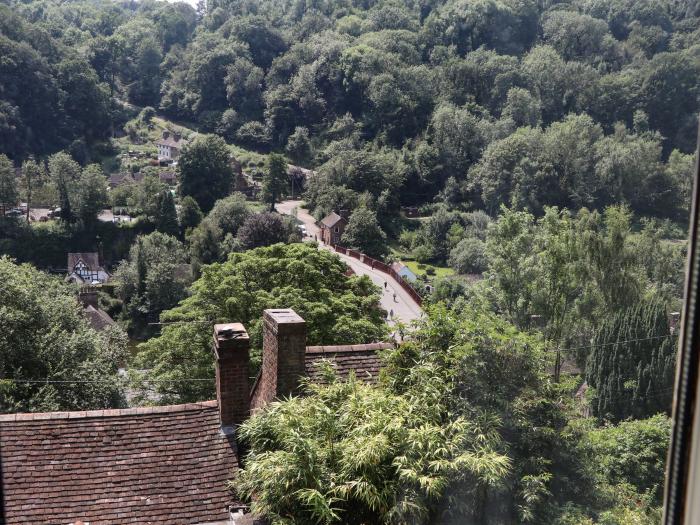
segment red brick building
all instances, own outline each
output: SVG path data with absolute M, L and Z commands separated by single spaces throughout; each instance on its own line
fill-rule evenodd
M 0 513 L 0 523 L 12 524 L 137 524 L 166 525 L 186 524 L 215 525 L 253 523 L 251 516 L 241 512 L 244 507 L 227 486 L 239 465 L 239 454 L 235 436 L 236 426 L 271 400 L 298 391 L 300 378 L 306 375 L 320 379 L 318 364 L 327 359 L 343 378 L 353 370 L 358 378 L 372 382 L 377 378 L 380 362 L 377 350 L 392 346 L 384 343 L 365 345 L 306 347 L 306 324 L 293 310 L 281 309 L 264 311 L 263 366 L 251 392 L 248 387 L 249 367 L 249 338 L 244 327 L 238 323 L 214 325 L 213 347 L 216 361 L 217 400 L 190 404 L 126 409 L 0 415 L 0 480 L 3 506 Z
M 317 223 L 319 224 L 321 240 L 325 243 L 331 245 L 335 245 L 340 244 L 341 238 L 344 232 L 348 222 L 346 218 L 334 212 L 332 212 Z

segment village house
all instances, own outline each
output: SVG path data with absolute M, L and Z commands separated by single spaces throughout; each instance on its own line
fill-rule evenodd
M 241 463 L 235 428 L 272 400 L 299 392 L 300 380 L 304 375 L 322 381 L 320 362 L 329 362 L 344 379 L 353 371 L 360 380 L 376 382 L 380 366 L 379 350 L 392 347 L 387 343 L 360 345 L 306 347 L 305 321 L 291 309 L 274 309 L 263 312 L 263 367 L 251 389 L 248 382 L 250 365 L 248 334 L 242 324 L 215 324 L 213 332 L 213 352 L 215 360 L 216 400 L 179 405 L 91 411 L 12 414 L 0 415 L 0 480 L 3 492 L 3 516 L 7 525 L 22 523 L 99 524 L 123 523 L 225 525 L 255 523 L 228 485 Z
M 107 282 L 111 276 L 99 263 L 99 257 L 97 252 L 87 252 L 83 253 L 68 253 L 67 264 L 67 274 L 66 281 L 81 284 L 101 284 Z
M 172 171 L 161 171 L 158 173 L 159 181 L 169 186 L 175 186 L 177 182 L 176 172 Z
M 128 184 L 133 184 L 139 181 L 138 174 L 135 175 L 127 172 L 123 172 L 110 175 L 108 179 L 108 185 L 110 189 L 113 189 L 120 186 Z
M 341 238 L 347 226 L 348 222 L 343 213 L 340 214 L 332 212 L 317 223 L 320 229 L 320 234 L 322 242 L 331 245 L 335 245 L 340 244 Z
M 183 146 L 188 143 L 180 134 L 164 130 L 162 134 L 162 138 L 155 143 L 158 149 L 158 156 L 159 160 L 172 161 L 177 159 Z
M 107 329 L 116 324 L 109 314 L 100 308 L 98 302 L 98 293 L 96 288 L 92 287 L 86 287 L 79 292 L 78 299 L 83 308 L 83 312 L 88 321 L 93 329 L 99 332 Z

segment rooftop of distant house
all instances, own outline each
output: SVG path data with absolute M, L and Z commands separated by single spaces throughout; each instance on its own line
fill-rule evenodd
M 162 132 L 162 137 L 156 141 L 156 145 L 169 147 L 174 148 L 181 148 L 189 142 L 182 137 L 181 133 L 172 132 L 167 130 Z
M 322 226 L 329 228 L 333 227 L 340 222 L 345 220 L 343 217 L 335 212 L 331 212 L 325 217 L 320 221 Z
M 76 252 L 74 253 L 68 253 L 68 260 L 67 258 L 68 270 L 70 271 L 74 270 L 77 265 L 81 262 L 85 264 L 89 269 L 95 269 L 100 268 L 99 257 L 98 252 Z
M 241 513 L 242 505 L 228 485 L 239 465 L 238 447 L 235 438 L 235 427 L 274 399 L 298 392 L 301 377 L 308 376 L 317 381 L 323 381 L 321 362 L 327 362 L 344 379 L 353 371 L 361 381 L 376 382 L 381 363 L 379 351 L 394 346 L 388 343 L 333 346 L 306 346 L 306 323 L 293 310 L 265 310 L 263 320 L 263 366 L 252 390 L 248 388 L 249 370 L 249 339 L 245 328 L 237 323 L 214 325 L 213 344 L 216 366 L 217 400 L 191 404 L 111 410 L 0 415 L 0 476 L 4 497 L 4 518 L 7 525 L 18 523 L 148 523 L 152 525 L 189 524 L 214 525 L 254 523 L 250 515 Z
M 67 260 L 67 272 L 66 281 L 75 282 L 81 284 L 104 283 L 110 279 L 110 275 L 100 263 L 98 252 L 82 252 L 80 253 L 68 253 Z

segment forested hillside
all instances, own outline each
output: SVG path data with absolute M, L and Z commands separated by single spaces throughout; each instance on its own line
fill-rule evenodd
M 82 1 L 62 2 L 43 0 L 0 6 L 0 42 L 3 58 L 0 80 L 0 149 L 16 161 L 66 148 L 82 162 L 105 153 L 108 138 L 134 113 L 127 104 L 158 107 L 168 117 L 192 123 L 198 130 L 221 134 L 229 141 L 261 151 L 280 150 L 298 163 L 319 168 L 320 176 L 308 199 L 318 213 L 368 202 L 382 216 L 391 215 L 392 204 L 422 204 L 438 197 L 497 212 L 500 203 L 522 205 L 539 214 L 545 205 L 601 207 L 623 201 L 640 214 L 679 218 L 687 206 L 689 155 L 694 147 L 700 65 L 700 5 L 692 0 L 461 0 L 211 1 L 195 10 L 183 3 Z

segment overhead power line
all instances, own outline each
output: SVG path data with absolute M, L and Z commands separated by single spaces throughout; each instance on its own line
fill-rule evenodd
M 648 337 L 644 338 L 630 339 L 622 340 L 606 343 L 586 345 L 574 347 L 555 349 L 549 351 L 556 351 L 558 350 L 563 352 L 589 348 L 608 346 L 627 343 L 643 341 L 659 339 L 663 339 L 674 336 L 672 334 L 668 334 L 668 335 Z
M 116 381 L 98 380 L 30 380 L 5 378 L 6 379 L 0 379 L 0 381 L 10 381 L 14 383 L 31 384 L 112 384 Z M 172 379 L 144 379 L 143 382 L 148 383 L 166 383 L 189 382 L 214 382 L 214 377 L 210 378 L 194 378 Z

